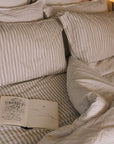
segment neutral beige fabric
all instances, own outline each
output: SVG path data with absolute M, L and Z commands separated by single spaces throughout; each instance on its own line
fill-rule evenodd
M 1 43 L 0 50 L 0 85 L 4 85 L 18 82 L 28 80 L 39 77 L 64 72 L 66 69 L 66 63 L 64 47 L 62 35 L 62 31 L 63 29 L 61 25 L 58 21 L 57 19 L 50 19 L 48 20 L 40 21 L 40 22 L 18 23 L 0 23 L 0 45 Z
M 74 121 L 72 125 L 69 125 L 59 128 L 56 130 L 47 134 L 38 144 L 112 144 L 114 143 L 114 139 L 113 135 L 114 131 L 114 109 L 113 104 L 111 107 L 112 102 L 114 102 L 114 82 L 110 81 L 110 79 L 101 77 L 100 73 L 95 72 L 86 66 L 86 64 L 82 64 L 77 59 L 77 63 L 75 60 L 73 64 L 71 65 L 76 66 L 77 66 L 74 72 L 76 77 L 76 72 L 78 76 L 80 75 L 79 79 L 75 79 L 75 82 L 81 82 L 80 84 L 84 87 L 88 88 L 90 92 L 88 95 L 88 98 L 91 103 L 91 104 L 88 110 L 84 113 L 77 119 Z M 99 88 L 96 82 L 101 82 L 99 86 L 100 86 Z M 93 87 L 90 88 L 89 82 Z M 79 94 L 76 100 L 81 96 Z M 113 72 L 112 78 L 114 78 L 114 74 Z M 76 96 L 77 91 L 76 89 L 75 94 Z M 74 73 L 71 73 L 71 78 L 73 74 Z M 83 78 L 83 82 L 81 81 Z M 87 80 L 91 80 L 87 82 Z
M 57 130 L 46 135 L 38 144 L 69 144 L 67 143 L 74 144 L 112 144 L 114 143 L 114 139 L 113 135 L 114 131 L 114 124 L 113 126 L 114 118 L 114 107 L 113 107 L 109 109 L 108 110 L 109 106 L 107 109 L 102 109 L 105 111 L 100 111 L 100 105 L 99 108 L 100 113 L 94 114 L 95 111 L 94 108 L 91 112 L 94 116 L 89 119 L 90 120 L 85 119 L 86 115 L 81 116 L 78 120 L 77 118 L 72 125 L 70 125 L 57 129 Z M 96 108 L 96 105 L 93 106 Z M 94 102 L 93 104 L 95 104 Z M 98 102 L 97 104 L 99 104 Z
M 110 57 L 101 61 L 94 63 L 90 63 L 89 66 L 93 69 L 98 71 L 98 73 L 99 73 L 103 76 L 105 77 L 111 75 L 109 74 L 114 73 L 114 56 L 112 57 Z
M 114 89 L 114 85 L 109 84 L 112 83 L 113 83 L 108 77 L 108 81 L 106 80 L 105 79 L 105 74 L 103 78 L 101 74 L 100 74 L 98 69 L 97 68 L 92 68 L 88 65 L 82 62 L 71 56 L 69 60 L 67 72 L 67 84 L 68 94 L 70 98 L 70 99 L 74 106 L 80 113 L 84 113 L 89 107 L 91 103 L 91 101 L 88 96 L 88 95 L 92 94 L 89 92 L 95 92 L 97 91 L 99 95 L 105 94 L 107 96 L 108 94 L 107 89 L 108 87 L 108 91 L 111 93 L 113 93 L 114 92 L 113 87 Z M 111 79 L 113 79 L 114 71 L 112 75 L 110 71 L 111 77 Z M 110 89 L 108 86 L 107 85 L 110 85 Z M 107 87 L 106 89 L 106 85 Z
M 45 0 L 45 4 L 50 5 L 62 5 L 69 4 L 78 3 L 84 0 Z
M 30 81 L 20 83 L 6 86 L 2 87 L 0 87 L 0 96 L 18 96 L 23 98 L 36 99 L 46 100 L 53 101 L 57 102 L 59 106 L 59 126 L 63 126 L 69 124 L 70 124 L 79 116 L 77 112 L 73 106 L 72 105 L 69 99 L 67 94 L 66 81 L 66 74 L 63 73 L 58 75 L 48 76 L 44 78 L 41 78 Z M 0 126 L 0 144 L 35 144 L 40 141 L 43 136 L 47 133 L 49 132 L 49 130 L 36 128 L 32 129 L 28 129 L 28 130 L 21 128 L 17 126 L 9 126 L 3 125 L 5 126 Z
M 46 17 L 50 17 L 57 14 L 59 12 L 60 12 L 64 13 L 65 11 L 80 12 L 93 13 L 106 12 L 107 10 L 107 5 L 106 0 L 99 0 L 96 2 L 89 1 L 81 2 L 76 4 L 72 4 L 62 5 L 61 6 L 59 5 L 45 6 L 44 11 L 44 12 L 46 16 Z
M 43 19 L 43 3 L 39 0 L 38 1 L 32 4 L 27 5 L 23 6 L 8 8 L 0 8 L 0 22 L 15 22 L 30 21 L 39 20 Z
M 14 7 L 28 4 L 30 3 L 30 0 L 9 0 L 11 1 L 7 0 L 0 0 L 0 7 Z
M 67 12 L 62 16 L 61 15 L 60 19 L 63 25 L 69 42 L 71 55 L 75 56 L 81 60 L 88 63 L 96 62 L 112 56 L 114 56 L 114 12 L 105 14 L 91 14 L 73 13 Z

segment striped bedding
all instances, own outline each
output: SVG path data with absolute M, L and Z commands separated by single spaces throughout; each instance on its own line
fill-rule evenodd
M 0 86 L 4 85 L 32 79 L 47 75 L 60 73 L 65 72 L 66 68 L 66 62 L 64 48 L 62 33 L 63 28 L 58 20 L 58 19 L 51 18 L 51 19 L 39 21 L 32 22 L 8 23 L 0 23 L 0 45 L 1 43 L 0 50 L 0 78 L 1 76 L 0 82 Z
M 62 23 L 68 39 L 70 47 L 70 52 L 72 56 L 77 57 L 81 60 L 87 63 L 92 63 L 97 62 L 112 56 L 114 55 L 114 39 L 113 41 L 114 35 L 114 12 L 109 13 L 95 14 L 76 13 L 72 12 L 66 12 L 64 15 L 60 16 L 60 19 Z
M 33 98 L 36 99 L 49 100 L 58 102 L 59 108 L 59 126 L 63 126 L 69 124 L 71 124 L 79 115 L 77 111 L 74 108 L 69 100 L 67 95 L 66 84 L 66 74 L 64 73 L 62 74 L 54 75 L 40 78 L 29 81 L 24 82 L 10 85 L 6 86 L 0 87 L 0 96 L 5 96 L 7 95 L 12 96 L 16 96 L 33 99 Z M 49 130 L 36 128 L 26 130 L 20 127 L 16 126 L 0 126 L 0 144 L 35 144 L 39 142 L 45 134 L 49 132 Z

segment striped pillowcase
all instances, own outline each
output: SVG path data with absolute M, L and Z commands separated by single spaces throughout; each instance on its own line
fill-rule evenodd
M 43 3 L 39 0 L 38 1 L 32 4 L 27 5 L 23 6 L 16 7 L 12 8 L 0 8 L 0 22 L 18 22 L 31 21 L 43 19 Z
M 62 36 L 62 31 L 63 29 L 57 19 L 50 19 L 48 20 L 40 21 L 40 22 L 18 23 L 0 23 L 0 45 L 1 43 L 0 50 L 0 86 L 3 85 L 14 83 L 18 82 L 32 79 L 43 76 L 64 72 L 66 69 L 66 62 L 65 57 L 64 46 Z
M 114 56 L 114 13 L 100 14 L 91 14 L 71 13 L 67 12 L 62 16 L 61 15 L 60 19 L 64 27 L 69 42 L 71 55 L 74 56 L 78 57 L 81 60 L 88 63 L 97 62 L 104 59 L 109 57 Z

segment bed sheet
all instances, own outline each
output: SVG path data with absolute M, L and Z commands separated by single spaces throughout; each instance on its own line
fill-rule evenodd
M 2 87 L 0 87 L 0 96 L 17 96 L 25 98 L 34 99 L 32 98 L 36 99 L 49 100 L 58 102 L 59 110 L 59 125 L 60 127 L 66 125 L 71 124 L 79 115 L 77 111 L 74 108 L 69 100 L 67 93 L 66 84 L 66 74 L 64 73 L 65 74 L 61 74 L 49 76 L 33 80 L 25 82 L 14 84 Z M 51 131 L 50 130 L 44 129 L 35 128 L 33 129 L 29 129 L 27 130 L 17 126 L 9 126 L 3 125 L 5 126 L 0 126 L 0 144 L 35 144 L 39 142 L 45 134 L 46 134 Z
M 80 91 L 83 91 L 84 87 L 88 89 L 88 94 L 85 95 L 90 103 L 90 107 L 83 113 L 82 113 L 80 117 L 75 120 L 72 124 L 73 125 L 68 125 L 58 129 L 52 132 L 47 134 L 38 144 L 113 144 L 114 142 L 114 90 L 114 66 L 112 62 L 110 64 L 109 60 L 103 62 L 103 67 L 99 62 L 100 68 L 99 66 L 100 69 L 94 69 L 96 66 L 92 69 L 86 64 L 73 57 L 70 57 L 70 58 L 68 66 L 70 69 L 72 64 L 75 68 L 75 71 L 73 68 L 73 70 L 69 76 L 73 75 L 73 71 L 76 75 L 75 80 L 76 83 L 73 84 L 80 84 L 81 88 Z M 114 60 L 114 57 L 112 57 L 112 60 Z M 75 92 L 78 92 L 77 88 Z M 107 66 L 105 62 L 106 62 L 107 61 Z M 97 67 L 98 68 L 98 64 Z

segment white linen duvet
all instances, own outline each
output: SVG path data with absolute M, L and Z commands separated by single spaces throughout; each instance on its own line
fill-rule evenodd
M 75 73 L 80 77 L 76 77 L 75 82 L 82 86 L 81 88 L 86 88 L 89 92 L 85 94 L 89 102 L 91 103 L 90 106 L 86 112 L 82 113 L 80 117 L 74 121 L 72 125 L 65 126 L 58 129 L 48 134 L 41 140 L 39 144 L 114 144 L 114 108 L 113 104 L 114 98 L 114 80 L 113 82 L 114 76 L 114 69 L 110 71 L 112 72 L 110 73 L 106 73 L 106 75 L 103 74 L 98 71 L 95 70 L 95 68 L 88 68 L 90 67 L 76 59 L 72 57 L 71 56 L 69 61 L 68 68 L 68 74 L 69 72 L 69 67 L 71 70 L 71 65 L 75 66 L 76 64 L 79 67 L 75 68 Z M 114 57 L 110 58 L 113 59 L 110 61 L 114 61 Z M 107 59 L 107 66 L 109 62 Z M 105 67 L 106 65 L 106 60 L 105 62 Z

